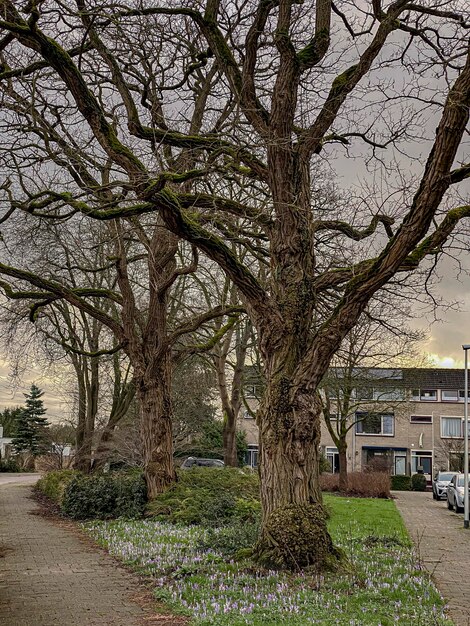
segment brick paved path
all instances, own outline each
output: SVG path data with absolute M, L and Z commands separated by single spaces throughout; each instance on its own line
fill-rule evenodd
M 449 604 L 449 614 L 457 626 L 470 626 L 470 530 L 463 529 L 463 515 L 448 511 L 445 501 L 434 501 L 430 492 L 394 492 L 396 504 L 403 518 L 411 537 L 417 546 L 422 560 L 427 568 L 432 574 L 437 586 Z
M 141 619 L 147 614 L 142 608 L 131 600 L 131 596 L 142 592 L 132 576 L 128 574 L 106 555 L 90 547 L 72 532 L 51 521 L 30 513 L 37 506 L 29 497 L 32 487 L 11 481 L 0 481 L 0 546 L 6 547 L 3 559 L 0 555 L 0 625 L 5 626 L 134 626 L 142 623 Z

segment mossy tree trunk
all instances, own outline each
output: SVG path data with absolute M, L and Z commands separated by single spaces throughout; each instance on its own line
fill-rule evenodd
M 261 496 L 263 516 L 261 532 L 254 552 L 255 558 L 265 565 L 291 568 L 312 565 L 322 567 L 325 561 L 336 554 L 322 515 L 316 515 L 321 509 L 322 498 L 319 483 L 320 426 L 321 408 L 314 392 L 304 388 L 296 388 L 295 375 L 295 362 L 282 351 L 266 364 L 266 390 L 257 416 L 260 434 L 260 464 Z M 322 541 L 309 543 L 302 548 L 302 561 L 293 563 L 290 556 L 296 552 L 299 541 L 299 532 L 308 536 L 321 531 Z M 278 519 L 284 524 L 286 514 L 288 518 L 293 516 L 299 521 L 290 529 L 284 528 L 282 532 L 282 546 L 273 534 Z
M 142 445 L 144 465 L 144 474 L 147 485 L 148 498 L 153 498 L 167 489 L 176 478 L 173 459 L 172 414 L 171 389 L 171 360 L 168 353 L 159 364 L 157 368 L 137 382 L 137 389 L 140 408 Z
M 289 383 L 285 378 L 269 384 L 259 412 L 260 437 L 261 445 L 260 455 L 261 497 L 263 505 L 263 517 L 267 519 L 275 509 L 290 504 L 307 504 L 320 503 L 322 500 L 318 482 L 319 470 L 320 414 L 316 408 L 316 404 L 313 396 L 298 394 L 290 401 L 288 389 Z

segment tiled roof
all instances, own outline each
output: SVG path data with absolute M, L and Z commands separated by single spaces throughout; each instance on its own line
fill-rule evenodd
M 366 381 L 371 385 L 376 381 L 380 381 L 380 386 L 387 386 L 399 387 L 409 389 L 463 389 L 465 380 L 465 369 L 435 368 L 357 368 L 357 378 Z
M 411 389 L 464 389 L 465 373 L 465 369 L 433 368 L 361 368 L 357 367 L 355 371 L 357 380 L 361 380 L 371 386 L 375 383 L 386 387 L 390 386 Z M 262 379 L 256 366 L 247 366 L 245 369 L 245 384 L 259 384 Z
M 409 369 L 403 369 L 404 381 L 409 388 L 414 385 L 422 389 L 428 388 L 433 389 L 463 389 L 465 382 L 465 369 L 435 368 L 411 368 Z

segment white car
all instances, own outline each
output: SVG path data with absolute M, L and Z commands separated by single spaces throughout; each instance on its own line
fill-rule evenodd
M 447 508 L 450 510 L 455 509 L 456 512 L 462 512 L 464 509 L 464 474 L 458 474 L 454 475 L 449 484 L 447 490 Z
M 432 482 L 433 499 L 437 500 L 441 499 L 446 499 L 447 489 L 450 482 L 452 478 L 457 472 L 439 471 L 438 473 Z

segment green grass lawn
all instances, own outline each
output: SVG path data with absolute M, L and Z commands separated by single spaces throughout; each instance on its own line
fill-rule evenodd
M 302 572 L 294 575 L 255 568 L 249 561 L 235 562 L 224 559 L 218 551 L 200 547 L 208 533 L 201 527 L 176 526 L 151 520 L 94 522 L 83 525 L 90 535 L 113 554 L 143 574 L 151 576 L 154 580 L 156 597 L 175 612 L 188 615 L 192 626 L 304 626 L 312 624 L 350 626 L 390 626 L 394 624 L 416 626 L 449 626 L 453 623 L 443 616 L 443 601 L 417 559 L 393 501 L 325 496 L 325 502 L 331 513 L 329 528 L 336 544 L 343 549 L 349 561 L 349 568 L 341 574 L 312 577 Z

